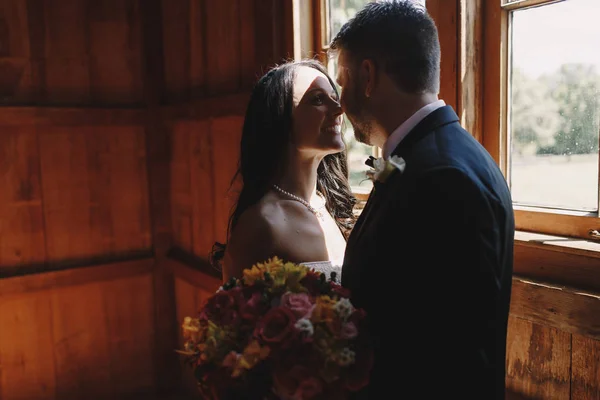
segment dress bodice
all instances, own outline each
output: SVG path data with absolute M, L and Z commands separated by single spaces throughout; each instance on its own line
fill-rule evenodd
M 305 262 L 301 263 L 301 264 L 314 270 L 318 272 L 324 273 L 328 280 L 331 276 L 331 272 L 336 272 L 336 279 L 335 279 L 337 283 L 341 283 L 342 265 L 335 265 L 330 261 L 316 261 L 314 262 Z

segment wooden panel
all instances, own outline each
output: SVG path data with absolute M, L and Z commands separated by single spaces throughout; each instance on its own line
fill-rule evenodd
M 145 273 L 151 271 L 154 264 L 154 259 L 150 258 L 145 258 L 139 260 L 116 262 L 100 265 L 76 268 L 71 268 L 64 270 L 45 273 L 5 278 L 6 277 L 0 277 L 0 298 L 11 295 L 43 290 L 46 289 L 57 289 L 65 286 L 85 284 L 92 282 L 98 282 L 128 277 Z
M 460 43 L 458 60 L 459 64 L 457 107 L 458 114 L 461 120 L 461 125 L 481 143 L 483 139 L 481 128 L 482 120 L 482 83 L 483 33 L 482 21 L 484 0 L 460 0 L 460 24 L 459 35 Z
M 29 280 L 39 279 L 42 283 L 29 285 L 29 290 L 7 292 L 0 288 L 0 379 L 0 396 L 1 400 L 103 399 L 147 398 L 155 382 L 153 373 L 154 327 L 153 306 L 153 277 L 149 270 L 139 271 L 133 276 L 113 274 L 120 264 L 102 266 L 106 274 L 99 278 L 99 271 L 93 268 L 62 272 L 72 272 L 72 284 L 64 286 L 62 281 L 56 286 L 50 285 L 48 276 L 60 274 L 54 273 L 27 276 Z M 87 281 L 98 281 L 78 285 L 84 273 L 89 273 Z M 118 279 L 106 281 L 111 276 Z M 0 278 L 0 285 L 6 280 Z
M 572 371 L 571 394 L 571 399 L 596 399 L 600 398 L 600 341 L 578 335 L 572 335 Z
M 88 2 L 87 8 L 89 37 L 91 99 L 93 104 L 127 104 L 140 103 L 142 99 L 141 31 L 141 20 L 138 0 L 96 0 Z
M 45 293 L 37 293 L 30 296 L 18 297 L 12 297 L 7 300 L 0 297 L 0 400 L 61 399 L 56 393 L 56 385 L 54 357 L 54 344 L 52 326 L 52 304 Z
M 458 66 L 459 42 L 457 39 L 458 25 L 458 20 L 459 0 L 427 0 L 426 4 L 429 13 L 433 18 L 440 33 L 441 61 L 441 84 L 439 96 L 443 100 L 450 105 L 460 114 L 457 96 L 458 92 L 457 85 L 459 76 L 458 71 Z
M 3 127 L 0 137 L 0 199 L 0 267 L 13 266 L 42 262 L 45 258 L 44 232 L 40 183 L 40 170 L 37 137 L 31 128 Z
M 115 254 L 149 248 L 150 240 L 144 138 L 141 128 L 131 127 L 112 128 L 108 130 L 100 128 L 81 128 L 76 130 L 59 127 L 48 127 L 40 137 L 41 148 L 42 180 L 47 238 L 47 255 L 49 260 L 72 258 L 86 258 L 97 255 Z
M 191 1 L 190 6 L 190 75 L 189 87 L 191 99 L 197 99 L 204 96 L 207 90 L 207 62 L 206 39 L 205 29 L 207 16 L 205 6 L 205 0 L 200 1 Z M 252 3 L 250 0 L 243 3 Z
M 126 108 L 105 109 L 93 108 L 73 108 L 41 107 L 0 107 L 0 126 L 92 126 L 123 125 L 140 125 L 145 121 L 146 113 L 144 109 Z
M 255 5 L 256 1 L 241 0 L 239 16 L 240 24 L 240 39 L 241 55 L 240 53 L 241 87 L 242 92 L 251 90 L 253 85 L 258 79 L 260 70 L 260 66 L 256 65 L 256 56 L 255 47 L 262 45 L 256 42 L 255 29 L 257 15 L 255 13 Z M 270 21 L 260 21 L 257 23 L 276 23 L 277 21 L 272 20 Z M 287 22 L 291 25 L 292 19 Z
M 111 364 L 111 383 L 114 393 L 126 398 L 127 394 L 135 394 L 141 392 L 150 392 L 154 385 L 154 367 L 153 352 L 154 348 L 153 283 L 153 277 L 149 273 L 145 275 L 122 279 L 105 284 L 103 290 Z
M 574 333 L 600 339 L 600 296 L 571 288 L 551 286 L 543 284 L 514 279 L 512 291 L 510 311 L 512 315 L 538 324 L 555 327 L 566 333 Z
M 52 302 L 52 329 L 56 369 L 57 397 L 63 400 L 90 398 L 97 399 L 108 398 L 112 395 L 111 390 L 111 363 L 106 322 L 106 315 L 103 302 L 103 286 L 97 283 L 74 287 L 70 287 L 53 292 L 50 298 Z
M 210 78 L 207 82 L 208 95 L 234 93 L 239 89 L 240 81 L 240 62 L 241 52 L 240 29 L 240 0 L 218 1 L 206 1 L 206 15 L 211 17 L 206 19 L 206 27 L 207 65 L 207 74 Z
M 46 74 L 45 81 L 46 96 L 55 104 L 89 104 L 91 99 L 90 94 L 90 78 L 89 57 L 87 57 L 87 51 L 89 44 L 89 32 L 86 26 L 87 19 L 86 10 L 86 2 L 79 0 L 66 0 L 56 1 L 44 0 L 42 6 L 45 12 L 45 62 Z
M 3 44 L 0 48 L 0 101 L 5 104 L 57 104 L 66 105 L 99 103 L 106 104 L 130 104 L 139 103 L 142 97 L 140 0 L 99 0 L 95 1 L 79 0 L 3 0 L 0 4 L 0 37 Z
M 191 284 L 195 287 L 203 290 L 208 293 L 213 293 L 220 287 L 222 283 L 220 279 L 191 267 L 181 262 L 171 259 L 166 260 L 166 265 L 172 272 L 176 278 L 182 279 Z
M 171 169 L 171 199 L 173 226 L 173 241 L 174 245 L 206 258 L 214 241 L 213 198 L 213 170 L 211 148 L 211 138 L 208 121 L 200 121 L 198 122 L 181 122 L 174 124 L 172 134 L 173 150 Z
M 562 249 L 549 245 L 540 245 L 517 242 L 514 247 L 514 272 L 521 276 L 550 283 L 569 286 L 600 293 L 600 276 L 598 272 L 600 267 L 600 258 L 569 253 L 566 249 Z
M 191 102 L 186 104 L 171 106 L 165 106 L 161 108 L 163 118 L 170 120 L 189 119 L 200 120 L 230 116 L 241 116 L 245 115 L 247 105 L 251 94 L 246 92 L 236 94 L 213 97 Z
M 191 194 L 190 138 L 191 134 L 190 123 L 183 122 L 174 124 L 171 134 L 172 149 L 170 172 L 171 170 L 171 202 L 173 230 L 173 244 L 189 251 L 192 251 L 192 226 L 193 222 L 192 204 L 193 200 Z
M 162 0 L 163 39 L 165 44 L 164 49 L 164 65 L 166 90 L 165 97 L 168 102 L 183 102 L 189 100 L 190 80 L 190 72 L 191 64 L 190 59 L 191 47 L 190 26 L 191 20 L 190 11 L 193 3 L 195 8 L 202 7 L 204 1 L 196 1 L 182 0 L 174 2 L 170 0 Z
M 191 250 L 200 257 L 207 258 L 215 240 L 215 221 L 213 217 L 215 209 L 215 205 L 213 196 L 215 185 L 214 181 L 215 177 L 213 148 L 212 143 L 213 137 L 209 130 L 210 124 L 206 121 L 201 121 L 191 126 L 190 141 L 191 192 L 193 221 L 192 229 L 193 246 Z
M 571 343 L 570 335 L 557 329 L 537 324 L 517 318 L 511 317 L 509 321 L 509 332 L 507 340 L 507 370 L 506 385 L 509 390 L 523 395 L 527 398 L 538 399 L 570 399 L 570 365 Z
M 219 241 L 223 243 L 226 241 L 227 225 L 232 208 L 237 196 L 237 187 L 230 188 L 231 181 L 234 176 L 237 169 L 237 162 L 239 155 L 240 142 L 243 123 L 243 117 L 229 117 L 212 120 L 210 128 L 213 148 L 214 192 L 215 240 Z

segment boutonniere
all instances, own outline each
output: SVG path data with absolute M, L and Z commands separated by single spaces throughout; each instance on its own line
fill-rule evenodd
M 405 160 L 401 157 L 395 155 L 385 160 L 382 158 L 377 158 L 370 156 L 368 160 L 364 163 L 372 168 L 372 169 L 366 172 L 368 178 L 374 181 L 385 182 L 390 175 L 397 169 L 401 172 L 403 172 L 406 166 Z

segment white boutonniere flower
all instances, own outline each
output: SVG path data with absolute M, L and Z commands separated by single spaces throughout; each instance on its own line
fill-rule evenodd
M 406 166 L 405 160 L 401 157 L 395 155 L 386 160 L 382 158 L 377 158 L 371 157 L 367 160 L 366 164 L 372 167 L 373 169 L 366 172 L 368 178 L 374 181 L 385 182 L 390 175 L 397 169 L 401 172 L 403 172 Z

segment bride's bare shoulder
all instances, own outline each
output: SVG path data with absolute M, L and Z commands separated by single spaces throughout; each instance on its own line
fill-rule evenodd
M 224 274 L 230 276 L 239 276 L 244 269 L 274 256 L 293 261 L 297 259 L 304 260 L 308 249 L 312 252 L 317 251 L 319 255 L 324 252 L 318 246 L 308 242 L 314 237 L 311 227 L 306 227 L 314 218 L 302 204 L 294 201 L 283 201 L 267 196 L 263 200 L 244 211 L 232 232 L 228 242 L 224 262 Z

